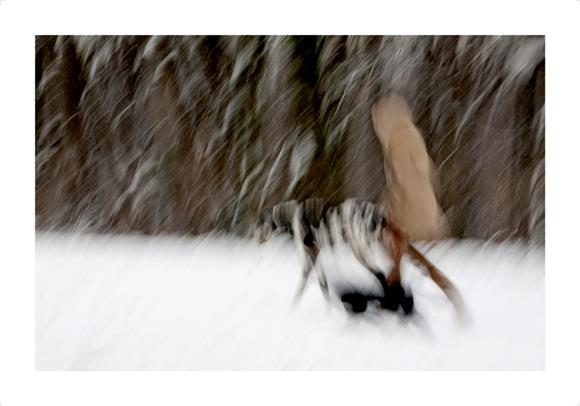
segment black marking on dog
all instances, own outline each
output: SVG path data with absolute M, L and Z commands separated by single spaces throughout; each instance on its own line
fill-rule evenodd
M 389 310 L 394 311 L 401 307 L 405 315 L 409 315 L 413 313 L 414 305 L 414 300 L 411 293 L 407 294 L 407 293 L 400 283 L 389 285 L 385 277 L 382 273 L 375 273 L 375 277 L 379 280 L 384 292 L 383 298 L 379 299 L 382 307 Z
M 346 309 L 354 313 L 362 313 L 366 311 L 369 299 L 369 296 L 359 292 L 347 292 L 349 293 L 344 293 L 339 297 L 345 306 Z
M 359 291 L 345 291 L 340 294 L 340 298 L 347 310 L 357 314 L 366 311 L 369 302 L 377 301 L 383 309 L 395 312 L 400 308 L 405 316 L 413 314 L 414 310 L 414 300 L 412 294 L 408 294 L 400 284 L 388 285 L 385 277 L 382 273 L 378 272 L 374 274 L 382 286 L 383 291 L 383 295 L 378 295 L 366 294 Z

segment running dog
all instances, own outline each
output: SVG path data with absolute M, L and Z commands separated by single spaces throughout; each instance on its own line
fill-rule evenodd
M 400 264 L 402 256 L 406 253 L 410 255 L 411 259 L 422 267 L 436 284 L 441 288 L 458 311 L 462 308 L 461 296 L 450 280 L 430 262 L 410 243 L 404 240 L 400 231 L 388 222 L 384 215 L 385 209 L 370 202 L 349 199 L 337 206 L 328 205 L 323 199 L 309 199 L 302 202 L 292 201 L 281 203 L 263 212 L 257 229 L 258 239 L 262 244 L 275 234 L 286 233 L 292 237 L 306 261 L 302 275 L 302 280 L 296 298 L 301 298 L 311 272 L 316 265 L 318 255 L 321 249 L 344 241 L 349 245 L 358 261 L 379 280 L 385 292 L 384 301 L 380 304 L 385 308 L 396 311 L 400 305 L 405 313 L 410 313 L 413 307 L 412 298 L 401 285 Z M 386 277 L 382 271 L 371 266 L 367 260 L 371 245 L 377 241 L 387 255 L 394 260 L 394 265 Z M 328 287 L 324 273 L 320 273 L 319 284 L 327 297 Z

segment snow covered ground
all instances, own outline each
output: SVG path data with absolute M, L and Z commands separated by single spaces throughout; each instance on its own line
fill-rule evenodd
M 262 246 L 232 237 L 181 238 L 175 237 L 120 237 L 39 233 L 36 242 L 36 363 L 39 370 L 192 369 L 482 369 L 544 369 L 544 249 L 529 250 L 517 243 L 497 245 L 470 241 L 440 243 L 426 255 L 454 281 L 465 298 L 471 318 L 470 324 L 458 323 L 451 306 L 438 288 L 407 261 L 403 268 L 403 278 L 413 291 L 417 311 L 414 317 L 404 319 L 392 313 L 372 311 L 360 316 L 348 315 L 337 301 L 326 302 L 312 277 L 300 303 L 294 307 L 293 298 L 299 283 L 302 263 L 292 244 L 281 238 Z M 320 260 L 334 287 L 348 283 L 373 290 L 373 281 L 347 250 L 341 249 L 336 256 L 326 252 Z

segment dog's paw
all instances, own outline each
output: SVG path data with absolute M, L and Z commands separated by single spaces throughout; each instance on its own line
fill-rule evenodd
M 413 313 L 414 307 L 414 301 L 413 297 L 411 293 L 407 294 L 406 293 L 402 300 L 401 305 L 403 311 L 405 315 L 410 315 Z
M 384 296 L 378 299 L 380 304 L 383 309 L 389 310 L 394 312 L 398 310 L 399 304 L 395 297 L 387 292 L 386 291 Z
M 383 284 L 384 292 L 385 293 L 384 297 L 380 299 L 380 303 L 383 308 L 392 311 L 397 311 L 400 305 L 402 310 L 405 315 L 409 315 L 413 313 L 414 305 L 414 301 L 413 297 L 411 293 L 407 293 L 400 283 L 396 283 L 391 285 Z
M 368 303 L 368 299 L 366 295 L 360 293 L 354 292 L 347 293 L 343 293 L 341 296 L 341 300 L 343 304 L 347 310 L 353 313 L 362 313 L 366 311 Z

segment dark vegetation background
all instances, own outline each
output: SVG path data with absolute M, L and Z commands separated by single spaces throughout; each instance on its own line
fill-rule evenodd
M 544 37 L 351 37 L 339 36 L 311 37 L 36 37 L 36 227 L 40 230 L 164 233 L 203 233 L 214 229 L 245 233 L 263 208 L 291 198 L 324 197 L 336 202 L 352 196 L 377 201 L 385 187 L 381 148 L 372 131 L 369 107 L 377 96 L 392 89 L 407 97 L 440 177 L 440 200 L 455 236 L 501 239 L 515 237 L 544 242 Z

